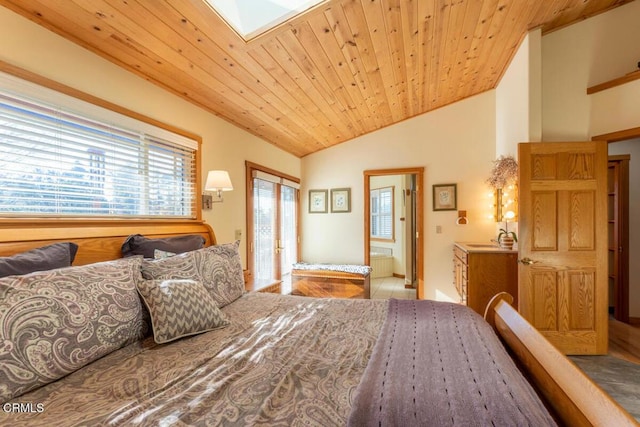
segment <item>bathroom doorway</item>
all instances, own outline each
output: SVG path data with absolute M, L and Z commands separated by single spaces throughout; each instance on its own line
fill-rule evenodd
M 392 269 L 380 274 L 387 274 L 404 277 L 406 288 L 415 288 L 417 299 L 424 299 L 423 246 L 422 240 L 423 232 L 424 204 L 423 187 L 424 167 L 370 170 L 364 172 L 365 183 L 364 194 L 364 256 L 365 264 L 373 266 L 377 270 L 374 275 L 384 269 Z

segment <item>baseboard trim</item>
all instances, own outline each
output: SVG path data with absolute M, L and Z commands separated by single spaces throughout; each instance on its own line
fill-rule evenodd
M 629 324 L 636 326 L 640 326 L 640 318 L 638 317 L 629 317 Z

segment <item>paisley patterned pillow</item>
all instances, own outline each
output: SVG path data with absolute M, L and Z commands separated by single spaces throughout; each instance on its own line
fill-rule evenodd
M 239 251 L 239 241 L 236 242 L 212 246 L 197 250 L 176 255 L 165 259 L 152 260 L 144 259 L 142 266 L 142 274 L 147 279 L 189 279 L 201 282 L 209 292 L 220 308 L 236 300 L 245 293 L 244 279 Z
M 148 315 L 137 293 L 136 282 L 141 280 L 140 268 L 142 257 L 138 256 L 120 260 L 34 273 L 22 276 L 12 276 L 0 279 L 0 402 L 4 402 L 35 388 L 54 381 L 111 352 L 145 336 L 148 329 Z
M 228 325 L 229 323 L 225 316 L 217 307 L 215 302 L 202 283 L 187 279 L 171 279 L 167 280 L 145 280 L 138 283 L 138 289 L 149 311 L 151 316 L 154 339 L 158 344 L 166 343 L 183 337 L 197 334 Z

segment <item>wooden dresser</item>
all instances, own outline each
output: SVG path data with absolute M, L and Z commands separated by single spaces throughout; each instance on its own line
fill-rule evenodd
M 509 292 L 514 298 L 514 307 L 517 308 L 518 288 L 518 279 L 517 250 L 506 250 L 490 244 L 474 243 L 455 243 L 453 252 L 454 274 L 454 284 L 460 296 L 460 302 L 468 306 L 483 316 L 487 304 L 494 295 L 500 292 Z

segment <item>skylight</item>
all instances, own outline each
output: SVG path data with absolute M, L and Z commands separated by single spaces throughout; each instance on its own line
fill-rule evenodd
M 324 1 L 325 0 L 205 0 L 220 16 L 246 40 L 248 40 L 268 30 Z

